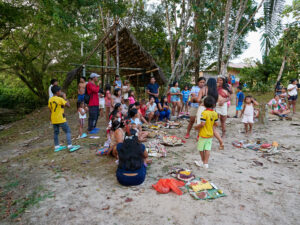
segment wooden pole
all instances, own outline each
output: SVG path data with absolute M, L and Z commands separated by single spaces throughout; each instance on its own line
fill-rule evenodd
M 144 74 L 143 73 L 142 71 L 141 73 L 137 73 L 126 75 L 124 76 L 128 77 L 140 75 Z M 156 68 L 145 72 L 145 75 L 147 73 L 151 73 L 155 71 L 158 71 L 159 69 L 160 68 Z
M 117 76 L 121 75 L 119 73 L 119 31 L 118 33 L 119 29 L 119 24 L 117 24 L 116 27 L 116 74 Z
M 101 66 L 105 65 L 104 64 L 104 50 L 103 45 L 102 43 L 101 52 Z M 103 89 L 104 87 L 104 80 L 105 82 L 104 75 L 104 69 L 102 66 L 101 71 L 102 75 L 101 73 L 102 78 L 101 76 L 102 81 L 102 85 L 101 85 Z

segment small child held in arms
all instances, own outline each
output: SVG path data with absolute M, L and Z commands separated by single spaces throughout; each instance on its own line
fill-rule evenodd
M 238 115 L 239 111 L 242 111 L 243 102 L 245 97 L 243 92 L 242 91 L 242 87 L 240 84 L 237 88 L 236 101 L 236 114 L 234 118 L 238 118 Z
M 83 133 L 84 123 L 85 125 L 86 114 L 88 112 L 88 108 L 85 104 L 84 101 L 79 101 L 77 102 L 77 106 L 79 117 L 79 133 L 78 140 L 79 138 L 83 138 L 87 137 L 87 134 L 85 133 Z
M 241 114 L 242 119 L 242 123 L 244 123 L 245 128 L 245 132 L 246 136 L 252 133 L 252 129 L 254 121 L 254 105 L 259 105 L 259 103 L 250 96 L 246 96 L 244 100 L 244 105 Z
M 200 167 L 204 165 L 204 168 L 208 168 L 208 162 L 212 145 L 212 140 L 214 135 L 213 128 L 218 126 L 218 114 L 212 109 L 214 108 L 216 103 L 215 102 L 214 98 L 210 96 L 207 96 L 204 100 L 204 105 L 206 109 L 202 112 L 201 117 L 201 123 L 196 126 L 195 129 L 200 131 L 199 132 L 199 138 L 197 147 L 200 152 L 201 160 L 203 161 L 195 161 L 195 164 Z
M 64 110 L 65 106 L 70 108 L 70 104 L 66 98 L 66 94 L 65 93 L 62 95 L 61 88 L 58 86 L 54 86 L 51 88 L 52 94 L 53 92 L 53 97 L 50 98 L 48 104 L 48 108 L 50 109 L 51 117 L 51 123 L 53 124 L 54 132 L 54 136 L 55 152 L 57 152 L 67 148 L 64 146 L 60 146 L 59 143 L 59 137 L 58 139 L 60 127 L 66 134 L 67 142 L 68 146 L 67 146 L 70 151 L 71 152 L 76 150 L 80 148 L 79 144 L 75 146 L 72 145 L 71 136 L 71 132 L 65 117 Z

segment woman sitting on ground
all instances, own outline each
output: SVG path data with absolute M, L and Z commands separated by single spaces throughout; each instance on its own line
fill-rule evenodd
M 163 96 L 160 103 L 158 103 L 158 107 L 160 114 L 159 118 L 162 122 L 165 118 L 167 123 L 168 122 L 170 118 L 170 114 L 171 112 L 169 108 L 168 101 L 167 97 L 165 96 Z
M 123 121 L 114 120 L 112 123 L 111 132 L 110 137 L 111 135 L 111 140 L 109 148 L 108 153 L 109 154 L 117 158 L 117 149 L 116 151 L 117 144 L 122 143 L 123 143 L 125 136 L 125 127 Z
M 290 114 L 290 110 L 285 107 L 283 103 L 283 105 L 281 105 L 279 95 L 275 95 L 275 96 L 268 104 L 272 109 L 271 113 L 274 115 L 280 116 L 281 117 L 285 117 L 289 112 Z
M 159 114 L 156 103 L 155 102 L 155 98 L 152 96 L 151 96 L 148 103 L 147 104 L 147 109 L 146 114 L 148 118 L 149 123 L 151 123 L 152 119 L 155 119 L 156 123 L 157 122 Z
M 116 172 L 116 176 L 118 181 L 121 185 L 128 186 L 139 185 L 143 183 L 145 179 L 146 175 L 146 167 L 144 163 L 148 156 L 148 154 L 143 144 L 139 143 L 138 138 L 136 131 L 131 129 L 129 132 L 126 132 L 125 138 L 123 143 L 119 143 L 116 148 L 118 156 L 119 161 L 118 168 Z
M 142 131 L 142 123 L 140 119 L 139 118 L 138 110 L 136 108 L 132 108 L 129 113 L 130 120 L 132 129 L 135 129 L 137 132 L 139 141 L 142 142 L 143 142 L 147 141 L 146 137 L 148 136 L 148 132 L 144 131 Z

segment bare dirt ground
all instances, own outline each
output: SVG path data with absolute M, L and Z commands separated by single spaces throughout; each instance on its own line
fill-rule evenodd
M 166 158 L 154 158 L 152 165 L 148 168 L 146 181 L 138 187 L 121 187 L 114 176 L 117 166 L 114 159 L 106 156 L 95 156 L 95 149 L 105 141 L 104 119 L 100 120 L 100 139 L 73 140 L 75 144 L 82 144 L 82 149 L 72 153 L 65 151 L 53 153 L 52 129 L 48 121 L 49 117 L 46 108 L 42 108 L 20 121 L 13 123 L 11 127 L 0 132 L 0 224 L 7 224 L 149 224 L 299 224 L 300 198 L 300 131 L 299 127 L 290 124 L 300 122 L 298 114 L 293 121 L 270 121 L 268 126 L 254 124 L 254 135 L 248 139 L 262 138 L 267 142 L 278 141 L 280 145 L 280 154 L 264 158 L 262 153 L 250 150 L 234 148 L 231 141 L 247 139 L 241 132 L 244 128 L 239 119 L 228 119 L 227 130 L 228 136 L 225 141 L 225 151 L 217 151 L 217 143 L 214 139 L 213 149 L 210 160 L 210 168 L 206 170 L 195 166 L 194 161 L 200 159 L 199 154 L 196 149 L 196 132 L 183 146 L 175 147 L 167 147 L 168 154 Z M 159 194 L 150 186 L 162 178 L 169 178 L 168 170 L 173 167 L 190 168 L 196 175 L 211 181 L 223 190 L 228 196 L 211 201 L 195 201 L 187 192 L 180 196 L 173 193 Z M 77 136 L 77 123 L 75 109 L 67 110 L 67 118 L 73 132 L 73 137 Z M 183 127 L 175 130 L 166 130 L 171 134 L 184 137 L 187 121 L 183 121 Z M 65 138 L 63 132 L 59 138 L 63 142 Z M 235 108 L 231 107 L 231 116 Z M 256 165 L 255 161 L 262 163 Z

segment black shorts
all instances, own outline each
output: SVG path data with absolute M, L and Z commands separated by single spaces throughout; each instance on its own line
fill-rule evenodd
M 294 95 L 296 96 L 290 96 L 288 97 L 288 101 L 296 101 L 298 97 L 298 95 Z

